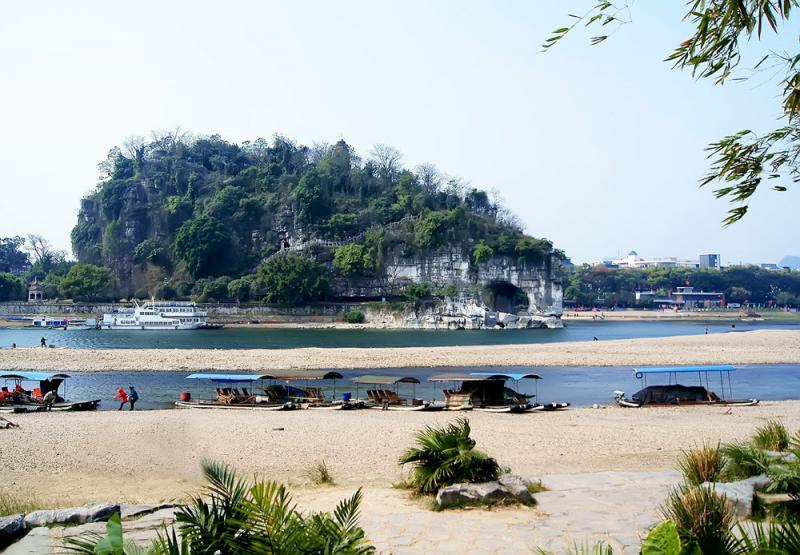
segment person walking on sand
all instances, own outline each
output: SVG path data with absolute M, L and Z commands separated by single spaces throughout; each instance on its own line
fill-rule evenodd
M 42 337 L 40 341 L 41 346 L 42 348 L 46 348 L 47 346 L 45 337 Z
M 130 411 L 133 411 L 135 403 L 138 401 L 139 397 L 138 393 L 133 386 L 129 386 L 129 390 L 128 399 L 130 406 Z
M 117 394 L 113 397 L 120 400 L 120 406 L 118 410 L 121 410 L 128 401 L 128 396 L 123 387 L 118 388 L 117 393 Z

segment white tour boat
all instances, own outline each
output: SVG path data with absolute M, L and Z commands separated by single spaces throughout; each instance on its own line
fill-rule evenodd
M 137 302 L 133 308 L 128 308 L 104 314 L 100 326 L 103 330 L 190 330 L 211 327 L 207 322 L 207 313 L 198 309 L 196 304 L 167 301 L 151 301 L 139 306 Z

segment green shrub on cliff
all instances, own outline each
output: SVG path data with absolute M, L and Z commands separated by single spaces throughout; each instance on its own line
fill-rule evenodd
M 322 300 L 329 289 L 329 272 L 324 266 L 308 258 L 292 254 L 288 254 L 273 259 L 259 269 L 257 276 L 258 285 L 265 291 L 263 299 L 265 302 L 286 305 L 297 305 L 310 301 Z
M 362 324 L 365 320 L 365 315 L 361 311 L 353 309 L 346 311 L 343 315 L 343 319 L 346 323 L 355 324 Z

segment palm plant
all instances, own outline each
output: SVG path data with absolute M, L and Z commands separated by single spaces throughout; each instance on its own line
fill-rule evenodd
M 725 461 L 721 453 L 719 443 L 715 446 L 705 444 L 688 451 L 683 451 L 681 457 L 678 461 L 679 468 L 682 473 L 687 484 L 692 485 L 699 485 L 705 482 L 713 482 L 718 481 L 723 471 L 725 465 Z
M 784 451 L 789 447 L 790 441 L 789 433 L 784 425 L 777 420 L 771 419 L 763 426 L 757 428 L 753 438 L 753 445 L 758 448 L 773 451 Z
M 721 446 L 720 451 L 725 461 L 725 465 L 723 473 L 725 480 L 731 481 L 744 479 L 762 474 L 767 471 L 771 462 L 765 451 L 747 443 L 732 443 Z
M 350 498 L 339 503 L 333 513 L 313 513 L 306 516 L 297 510 L 286 488 L 272 481 L 261 481 L 251 485 L 237 477 L 235 473 L 225 465 L 205 462 L 202 468 L 208 482 L 202 496 L 194 497 L 189 504 L 176 512 L 176 525 L 170 530 L 165 530 L 149 548 L 142 548 L 123 541 L 123 531 L 119 516 L 115 515 L 108 523 L 106 536 L 91 535 L 65 540 L 67 548 L 80 554 L 125 555 L 159 555 L 266 554 L 324 553 L 329 554 L 366 555 L 375 551 L 358 524 L 362 494 L 360 489 Z
M 673 522 L 683 543 L 687 545 L 694 544 L 704 553 L 712 554 L 724 554 L 732 552 L 734 543 L 732 529 L 735 519 L 733 511 L 725 497 L 717 493 L 714 489 L 705 487 L 674 488 L 662 510 L 663 517 Z
M 443 428 L 436 428 L 429 426 L 416 434 L 416 447 L 409 448 L 399 459 L 400 465 L 413 464 L 414 468 L 411 480 L 412 487 L 420 494 L 435 494 L 440 488 L 457 483 L 474 483 L 496 480 L 502 470 L 495 459 L 475 449 L 476 442 L 469 436 L 471 431 L 468 419 L 462 417 Z

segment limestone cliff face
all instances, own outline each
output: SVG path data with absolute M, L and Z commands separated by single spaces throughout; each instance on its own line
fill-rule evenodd
M 384 270 L 378 277 L 339 281 L 335 284 L 337 295 L 354 298 L 389 296 L 398 295 L 408 284 L 427 283 L 434 289 L 450 288 L 449 300 L 434 306 L 424 305 L 412 319 L 420 325 L 425 317 L 455 318 L 466 323 L 463 327 L 519 327 L 537 327 L 540 322 L 559 319 L 562 311 L 563 292 L 561 282 L 554 273 L 550 259 L 540 265 L 520 264 L 509 257 L 495 257 L 476 266 L 470 264 L 469 256 L 459 248 L 446 248 L 418 257 L 390 256 L 384 265 Z M 511 322 L 516 314 L 528 319 L 523 322 Z M 480 320 L 481 324 L 471 323 Z

